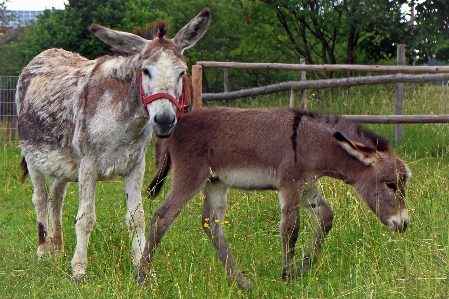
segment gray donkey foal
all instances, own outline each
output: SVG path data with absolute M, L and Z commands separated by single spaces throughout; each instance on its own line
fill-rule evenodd
M 287 109 L 257 109 L 245 110 L 222 108 L 210 108 L 190 112 L 179 123 L 170 137 L 160 141 L 158 151 L 159 172 L 149 187 L 150 192 L 157 193 L 170 168 L 173 174 L 171 188 L 165 201 L 152 218 L 138 276 L 139 282 L 143 282 L 150 269 L 150 262 L 160 241 L 187 202 L 203 188 L 204 192 L 203 226 L 229 276 L 234 278 L 241 287 L 247 289 L 252 287 L 239 270 L 229 250 L 221 224 L 224 220 L 226 209 L 228 188 L 259 190 L 269 189 L 277 190 L 282 214 L 280 229 L 283 250 L 282 275 L 283 280 L 291 280 L 302 271 L 307 270 L 311 262 L 317 258 L 324 238 L 332 227 L 333 213 L 318 191 L 316 184 L 320 177 L 327 176 L 342 180 L 353 187 L 364 202 L 379 218 L 381 222 L 393 231 L 404 232 L 409 224 L 408 212 L 404 201 L 406 181 L 410 173 L 404 161 L 397 157 L 385 139 L 357 125 L 337 116 L 324 116 Z M 294 253 L 300 224 L 299 211 L 302 206 L 315 215 L 316 225 L 313 245 L 298 268 L 294 271 Z M 209 226 L 204 224 L 216 220 L 218 224 Z
M 96 222 L 95 205 L 96 182 L 122 175 L 127 203 L 126 223 L 132 236 L 132 256 L 134 264 L 139 264 L 144 246 L 145 223 L 141 195 L 142 182 L 145 169 L 145 153 L 153 133 L 161 137 L 169 136 L 174 128 L 187 100 L 191 82 L 186 79 L 187 64 L 182 54 L 184 50 L 192 46 L 201 38 L 208 28 L 210 16 L 209 9 L 204 9 L 171 39 L 163 38 L 168 29 L 163 21 L 156 25 L 154 39 L 149 40 L 133 34 L 113 30 L 94 24 L 90 29 L 96 36 L 123 54 L 118 56 L 105 56 L 92 61 L 62 49 L 48 49 L 37 56 L 23 69 L 17 88 L 16 100 L 19 116 L 18 126 L 20 143 L 34 189 L 32 198 L 37 217 L 39 244 L 37 250 L 38 256 L 63 248 L 62 223 L 62 206 L 68 182 L 79 181 L 79 207 L 75 225 L 77 241 L 72 262 L 73 278 L 76 282 L 84 275 L 87 267 L 87 249 L 91 232 Z M 46 177 L 51 177 L 50 194 L 47 193 Z

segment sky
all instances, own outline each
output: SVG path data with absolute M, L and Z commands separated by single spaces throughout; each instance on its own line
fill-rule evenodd
M 64 9 L 64 0 L 10 0 L 6 2 L 6 6 L 7 10 L 36 10 L 41 11 L 47 9 L 45 8 L 52 9 L 50 8 L 54 7 L 57 9 Z M 67 3 L 69 1 L 65 0 L 66 4 Z

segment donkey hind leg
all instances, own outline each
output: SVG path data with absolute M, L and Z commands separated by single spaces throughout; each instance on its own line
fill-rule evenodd
M 37 253 L 38 257 L 40 257 L 50 251 L 51 251 L 50 241 L 47 235 L 48 227 L 48 194 L 44 175 L 37 170 L 28 162 L 28 169 L 30 177 L 34 190 L 32 197 L 32 201 L 34 205 L 37 219 L 38 233 L 38 244 Z
M 321 250 L 321 246 L 324 239 L 331 229 L 333 220 L 333 213 L 330 207 L 324 200 L 317 189 L 316 185 L 314 185 L 309 191 L 304 194 L 303 199 L 303 204 L 309 212 L 313 213 L 316 227 L 311 248 L 305 253 L 304 258 L 300 266 L 297 270 L 298 275 L 308 270 L 312 263 L 316 262 L 319 256 Z
M 76 232 L 76 248 L 71 263 L 73 274 L 72 281 L 79 282 L 84 276 L 87 266 L 87 251 L 90 235 L 96 223 L 95 204 L 96 172 L 94 160 L 87 157 L 84 157 L 81 161 L 79 171 L 79 206 L 76 218 L 75 230 Z
M 124 179 L 125 193 L 127 206 L 126 219 L 126 223 L 132 239 L 132 257 L 133 265 L 136 266 L 140 263 L 145 244 L 145 223 L 144 212 L 142 202 L 141 190 L 142 186 L 145 165 L 143 160 L 136 165 L 133 170 Z
M 231 279 L 235 279 L 239 286 L 244 289 L 252 289 L 252 284 L 244 278 L 243 274 L 239 270 L 233 258 L 224 235 L 223 228 L 227 202 L 227 187 L 220 182 L 213 182 L 208 181 L 204 189 L 204 208 L 202 218 L 202 222 L 203 228 L 209 239 L 211 240 L 215 250 L 216 251 L 221 262 L 225 268 L 227 274 Z
M 62 219 L 62 207 L 68 184 L 69 183 L 57 178 L 53 178 L 50 184 L 50 198 L 48 204 L 49 215 L 48 238 L 50 241 L 51 246 L 50 250 L 58 250 L 58 251 L 63 249 L 63 242 Z
M 294 281 L 296 274 L 294 270 L 293 272 L 295 262 L 294 258 L 295 254 L 295 248 L 300 226 L 300 191 L 296 184 L 292 184 L 292 186 L 285 186 L 280 188 L 278 193 L 281 209 L 281 214 L 280 231 L 282 243 L 283 257 L 283 266 L 281 274 L 283 281 Z
M 155 253 L 157 247 L 163 237 L 170 228 L 173 222 L 180 213 L 184 205 L 196 194 L 202 189 L 209 173 L 207 172 L 202 176 L 197 177 L 197 181 L 193 182 L 186 179 L 176 179 L 176 173 L 173 174 L 172 185 L 171 189 L 163 203 L 155 213 L 152 218 L 138 272 L 136 275 L 136 280 L 139 285 L 144 286 L 146 277 L 150 274 L 150 263 Z

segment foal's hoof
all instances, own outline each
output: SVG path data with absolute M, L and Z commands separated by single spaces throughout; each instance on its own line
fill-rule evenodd
M 150 272 L 149 267 L 145 267 L 144 265 L 141 265 L 137 271 L 135 278 L 135 279 L 137 283 L 140 287 L 145 287 L 146 283 L 146 277 L 148 276 Z
M 238 285 L 244 290 L 252 290 L 253 288 L 253 286 L 248 280 L 244 279 L 240 281 L 239 280 Z

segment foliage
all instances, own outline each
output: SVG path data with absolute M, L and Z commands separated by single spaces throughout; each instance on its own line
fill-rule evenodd
M 403 0 L 397 1 L 381 0 L 324 1 L 314 0 L 287 1 L 281 0 L 247 0 L 242 2 L 249 19 L 263 26 L 269 26 L 273 27 L 271 38 L 282 44 L 286 55 L 296 57 L 296 61 L 304 57 L 307 64 L 334 64 L 339 63 L 354 64 L 372 63 L 381 59 L 390 59 L 396 56 L 396 43 L 407 43 L 407 33 L 409 28 L 401 11 L 401 5 L 407 1 Z M 332 73 L 327 73 L 327 77 L 332 77 Z M 261 1 L 266 5 L 261 5 Z
M 15 60 L 17 64 L 15 71 L 20 70 L 24 66 L 35 56 L 44 50 L 50 48 L 63 48 L 67 50 L 80 53 L 81 55 L 92 59 L 110 53 L 108 46 L 89 32 L 89 28 L 92 23 L 97 23 L 104 26 L 124 31 L 132 31 L 138 27 L 144 27 L 146 23 L 152 22 L 157 19 L 164 18 L 167 14 L 151 9 L 151 0 L 120 0 L 102 1 L 80 0 L 71 0 L 69 4 L 65 4 L 65 10 L 49 9 L 45 10 L 42 15 L 38 16 L 36 24 L 24 32 L 21 32 L 25 35 L 19 39 L 20 46 L 12 45 L 11 47 L 19 51 L 18 54 L 19 60 Z
M 336 180 L 322 178 L 319 188 L 335 212 L 334 225 L 324 244 L 320 260 L 305 274 L 292 283 L 283 283 L 280 276 L 281 258 L 281 246 L 278 228 L 280 214 L 276 191 L 255 192 L 230 190 L 226 218 L 225 234 L 239 266 L 255 287 L 253 291 L 245 292 L 227 278 L 221 264 L 201 227 L 202 199 L 200 194 L 187 204 L 157 249 L 152 265 L 152 273 L 146 288 L 139 288 L 134 281 L 135 270 L 132 266 L 129 237 L 124 221 L 126 207 L 121 180 L 98 183 L 96 204 L 97 224 L 90 238 L 88 277 L 83 283 L 75 284 L 70 281 L 71 272 L 70 263 L 75 245 L 74 222 L 78 206 L 78 184 L 72 182 L 67 191 L 63 216 L 65 244 L 63 253 L 38 259 L 36 255 L 37 231 L 34 208 L 31 201 L 32 187 L 29 178 L 23 186 L 19 184 L 20 149 L 17 144 L 0 144 L 0 228 L 0 291 L 3 298 L 237 298 L 448 298 L 449 228 L 448 176 L 449 170 L 449 136 L 446 124 L 414 124 L 405 126 L 403 143 L 396 150 L 408 163 L 413 174 L 407 188 L 407 200 L 412 223 L 405 234 L 394 234 L 380 224 L 376 217 L 360 202 L 352 188 Z M 346 113 L 372 110 L 384 114 L 394 111 L 394 85 L 354 87 L 348 96 L 323 98 L 325 94 L 308 93 L 312 109 Z M 427 111 L 438 114 L 449 113 L 447 88 L 431 86 L 417 86 L 413 100 L 407 103 L 405 113 Z M 301 228 L 296 249 L 299 258 L 311 242 L 314 226 L 312 216 L 301 211 Z M 158 198 L 144 201 L 147 224 L 166 196 L 170 183 Z M 288 106 L 288 97 L 270 96 L 259 99 L 272 106 Z M 148 170 L 144 180 L 147 184 L 156 172 L 153 161 L 153 150 L 150 146 L 147 156 Z M 374 130 L 391 138 L 393 130 L 392 125 L 376 125 Z M 248 107 L 260 107 L 258 100 L 240 102 Z
M 433 58 L 445 61 L 449 59 L 449 25 L 447 9 L 448 0 L 426 0 L 416 6 L 415 26 L 410 26 L 409 15 L 401 8 L 407 4 L 406 0 L 391 1 L 387 0 L 352 0 L 346 1 L 324 0 L 216 0 L 212 1 L 202 0 L 183 1 L 179 0 L 114 0 L 108 1 L 70 0 L 63 10 L 45 10 L 35 25 L 10 36 L 6 44 L 0 44 L 0 75 L 15 75 L 36 55 L 47 48 L 58 47 L 79 53 L 88 58 L 96 58 L 110 52 L 107 46 L 90 33 L 88 29 L 93 22 L 119 30 L 130 31 L 159 19 L 164 19 L 168 21 L 172 36 L 205 6 L 211 7 L 212 17 L 210 28 L 198 45 L 184 52 L 190 65 L 202 60 L 211 61 L 298 63 L 300 58 L 305 58 L 308 64 L 330 63 L 387 64 L 394 63 L 396 55 L 396 43 L 406 44 L 408 62 L 412 63 L 418 53 L 418 64 Z M 231 70 L 229 72 L 230 91 L 247 87 L 262 86 L 290 80 L 298 80 L 299 74 L 294 72 L 273 72 L 269 70 Z M 208 68 L 204 70 L 203 85 L 204 92 L 223 92 L 223 70 Z M 315 78 L 333 77 L 333 73 L 308 73 Z M 7 1 L 3 0 L 0 7 L 5 10 Z
M 4 1 L 0 1 L 0 27 L 5 26 L 11 21 L 14 20 L 15 16 L 12 12 L 8 11 L 6 5 L 7 2 L 10 2 L 10 0 L 2 0 Z
M 432 59 L 435 59 L 441 61 L 449 61 L 449 1 L 445 0 L 427 0 L 416 5 L 416 21 L 417 25 L 414 33 L 416 37 L 415 40 L 415 47 L 419 49 L 419 62 L 426 62 Z
M 282 51 L 282 45 L 277 44 L 274 40 L 268 38 L 267 31 L 271 29 L 267 26 L 258 26 L 248 21 L 242 11 L 240 1 L 232 0 L 220 0 L 212 1 L 202 0 L 190 1 L 168 0 L 153 0 L 153 7 L 161 11 L 169 11 L 172 22 L 170 31 L 174 34 L 187 22 L 203 8 L 208 6 L 211 10 L 212 17 L 209 29 L 197 46 L 185 52 L 189 64 L 194 64 L 198 61 L 228 61 L 251 62 L 294 62 L 286 58 Z M 231 85 L 229 90 L 271 84 L 292 79 L 293 73 L 246 70 L 229 70 L 229 76 Z M 223 71 L 219 69 L 204 68 L 203 87 L 204 92 L 223 92 Z

